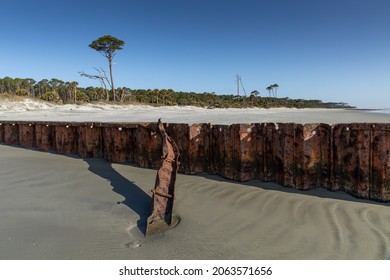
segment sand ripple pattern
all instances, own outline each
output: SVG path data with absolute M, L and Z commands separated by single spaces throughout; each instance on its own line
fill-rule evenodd
M 193 212 L 202 212 L 202 209 L 209 209 L 208 213 L 199 213 L 199 222 L 202 226 L 197 229 L 204 240 L 219 240 L 217 248 L 225 248 L 219 252 L 219 258 L 278 259 L 384 259 L 388 258 L 390 250 L 390 211 L 388 204 L 377 204 L 359 200 L 349 197 L 349 201 L 341 199 L 319 197 L 316 190 L 304 193 L 294 192 L 287 192 L 282 188 L 272 185 L 272 190 L 255 186 L 265 184 L 258 182 L 251 182 L 249 186 L 238 185 L 237 183 L 212 181 L 200 178 L 195 186 L 190 184 L 181 186 L 180 191 L 184 192 L 183 197 L 190 196 L 200 202 Z M 193 258 L 203 258 L 202 253 L 193 254 Z M 180 204 L 182 212 L 187 208 Z M 327 191 L 321 190 L 322 194 Z
M 342 193 L 332 193 L 323 189 L 304 192 L 284 188 L 274 184 L 252 181 L 244 184 L 225 180 L 214 176 L 178 176 L 175 210 L 182 218 L 180 224 L 174 229 L 160 236 L 145 239 L 138 225 L 141 216 L 145 214 L 141 210 L 147 206 L 149 190 L 154 186 L 155 170 L 148 170 L 126 165 L 109 164 L 103 160 L 95 160 L 93 172 L 87 162 L 79 159 L 0 145 L 0 255 L 0 259 L 390 259 L 390 204 L 382 204 L 359 200 Z M 105 176 L 99 176 L 101 170 L 105 170 Z M 114 174 L 107 174 L 108 170 Z

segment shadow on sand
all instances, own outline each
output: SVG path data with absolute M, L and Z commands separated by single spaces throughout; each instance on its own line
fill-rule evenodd
M 196 175 L 207 179 L 216 181 L 221 182 L 228 182 L 234 184 L 241 185 L 268 190 L 276 191 L 286 193 L 311 196 L 315 197 L 333 199 L 346 201 L 351 202 L 362 203 L 381 206 L 385 206 L 390 207 L 390 202 L 380 202 L 372 200 L 362 198 L 358 198 L 350 194 L 343 191 L 331 191 L 325 188 L 319 188 L 308 190 L 300 190 L 290 187 L 286 187 L 279 184 L 275 182 L 266 182 L 254 179 L 249 181 L 241 182 L 223 178 L 223 177 L 216 175 L 212 175 L 205 173 L 200 174 Z
M 146 233 L 146 221 L 150 213 L 151 201 L 151 197 L 145 193 L 142 189 L 119 173 L 113 168 L 111 163 L 101 159 L 93 158 L 87 158 L 83 160 L 89 165 L 88 170 L 97 175 L 109 181 L 113 188 L 112 190 L 120 195 L 124 196 L 124 200 L 116 203 L 119 204 L 124 204 L 138 214 L 140 218 L 137 222 L 137 225 L 140 231 L 144 234 Z

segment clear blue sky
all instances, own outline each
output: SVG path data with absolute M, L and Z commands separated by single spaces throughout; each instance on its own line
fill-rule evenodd
M 89 43 L 101 36 L 109 34 L 125 41 L 125 47 L 115 57 L 114 74 L 116 85 L 134 88 L 171 88 L 177 91 L 212 92 L 219 94 L 235 94 L 235 76 L 240 74 L 247 93 L 258 89 L 263 97 L 268 95 L 265 87 L 276 82 L 280 87 L 278 93 L 280 97 L 315 99 L 348 103 L 362 108 L 371 107 L 390 107 L 390 1 L 386 0 L 149 0 L 85 0 L 69 1 L 27 0 L 4 1 L 1 4 L 0 76 L 40 79 L 55 77 L 67 81 L 78 81 L 81 86 L 99 86 L 96 82 L 79 76 L 78 71 L 94 73 L 93 67 L 107 67 L 105 58 L 88 47 Z

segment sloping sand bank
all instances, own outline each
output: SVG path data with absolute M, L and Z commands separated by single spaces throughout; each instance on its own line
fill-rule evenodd
M 335 109 L 304 109 L 282 108 L 263 109 L 259 108 L 234 109 L 209 109 L 190 106 L 169 106 L 155 107 L 144 105 L 126 105 L 100 104 L 91 104 L 77 105 L 73 104 L 61 105 L 57 105 L 33 99 L 15 100 L 0 99 L 0 120 L 27 121 L 68 121 L 109 122 L 155 122 L 161 117 L 163 122 L 172 123 L 205 123 L 222 124 L 245 123 L 280 122 L 311 123 L 324 123 L 333 124 L 337 123 L 366 122 L 390 122 L 390 114 L 386 114 L 387 111 L 370 111 Z
M 214 176 L 194 176 L 178 175 L 175 210 L 183 219 L 175 229 L 155 238 L 145 239 L 142 234 L 143 223 L 149 213 L 150 201 L 150 191 L 154 186 L 156 171 L 144 169 L 128 165 L 112 164 L 100 159 L 82 159 L 0 145 L 0 259 L 390 259 L 390 205 L 356 199 L 344 193 L 333 193 L 322 189 L 304 192 L 289 189 L 270 183 L 251 181 L 244 184 L 225 180 Z

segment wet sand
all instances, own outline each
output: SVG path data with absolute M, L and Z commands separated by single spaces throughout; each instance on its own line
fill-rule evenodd
M 347 194 L 319 189 L 304 192 L 254 180 L 244 183 L 228 181 L 217 176 L 203 175 L 191 176 L 178 174 L 177 182 L 175 212 L 183 218 L 177 227 L 160 236 L 147 239 L 142 236 L 143 225 L 150 208 L 150 191 L 154 186 L 156 170 L 149 170 L 130 165 L 112 164 L 100 159 L 84 159 L 0 145 L 0 259 L 305 259 L 390 259 L 390 205 L 357 199 Z

